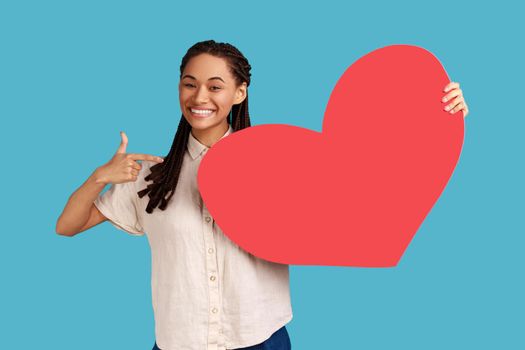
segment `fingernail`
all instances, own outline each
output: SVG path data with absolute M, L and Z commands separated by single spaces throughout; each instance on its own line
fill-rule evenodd
M 444 109 L 447 111 L 450 109 L 449 105 L 448 107 L 447 105 Z
M 448 100 L 444 97 L 442 100 L 442 102 L 446 102 Z

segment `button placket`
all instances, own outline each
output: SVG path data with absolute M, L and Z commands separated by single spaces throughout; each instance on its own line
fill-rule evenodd
M 210 349 L 216 347 L 218 343 L 220 334 L 220 299 L 217 278 L 218 268 L 216 254 L 215 241 L 213 235 L 213 220 L 209 212 L 203 202 L 203 209 L 202 214 L 204 219 L 203 224 L 205 251 L 207 251 L 206 258 L 206 265 L 208 280 L 209 302 L 210 300 L 209 309 L 208 347 Z

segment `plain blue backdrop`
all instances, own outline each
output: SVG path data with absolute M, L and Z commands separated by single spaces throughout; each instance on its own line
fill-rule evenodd
M 150 286 L 150 253 L 147 237 L 131 237 L 106 222 L 71 239 L 55 234 L 55 224 L 68 199 L 96 168 L 109 160 L 120 143 L 119 130 L 125 130 L 129 139 L 128 152 L 167 154 L 181 114 L 177 89 L 180 60 L 194 42 L 211 39 L 233 43 L 246 55 L 252 66 L 252 83 L 249 89 L 252 124 L 283 123 L 321 130 L 324 109 L 333 86 L 347 67 L 362 55 L 385 45 L 405 43 L 422 46 L 437 55 L 453 81 L 459 81 L 471 113 L 465 119 L 465 140 L 460 161 L 445 190 L 419 230 L 396 268 L 383 269 L 307 266 L 291 266 L 291 285 L 294 320 L 287 326 L 295 349 L 525 349 L 525 294 L 524 115 L 521 106 L 524 90 L 523 7 L 502 1 L 485 5 L 477 3 L 372 2 L 355 4 L 329 1 L 297 2 L 265 2 L 71 1 L 2 1 L 0 7 L 0 99 L 2 167 L 2 220 L 0 312 L 0 349 L 151 349 L 155 338 Z M 411 108 L 411 92 L 406 91 L 406 107 Z

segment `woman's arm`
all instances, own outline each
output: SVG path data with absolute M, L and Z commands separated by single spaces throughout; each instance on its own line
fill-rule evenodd
M 68 236 L 73 236 L 94 226 L 108 219 L 103 215 L 100 212 L 93 203 L 100 193 L 105 188 L 106 183 L 100 181 L 98 167 L 89 177 L 70 197 L 62 213 L 58 219 L 56 225 L 56 232 L 61 235 Z
M 61 235 L 68 236 L 73 236 L 94 226 L 108 219 L 95 207 L 94 202 L 100 193 L 104 188 L 106 184 L 118 184 L 127 182 L 136 181 L 142 166 L 136 161 L 143 160 L 153 161 L 159 163 L 163 162 L 163 158 L 146 154 L 126 154 L 128 139 L 125 133 L 121 131 L 121 143 L 117 151 L 109 162 L 97 168 L 81 186 L 70 197 L 62 213 L 58 219 L 56 225 L 56 232 Z

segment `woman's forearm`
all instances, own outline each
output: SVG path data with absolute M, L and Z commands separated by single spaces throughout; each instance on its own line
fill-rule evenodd
M 103 182 L 98 183 L 96 182 L 99 177 L 98 167 L 81 186 L 70 196 L 66 205 L 56 224 L 56 232 L 61 235 L 72 236 L 81 231 L 81 228 L 85 225 L 89 218 L 92 205 L 95 200 L 107 184 Z

